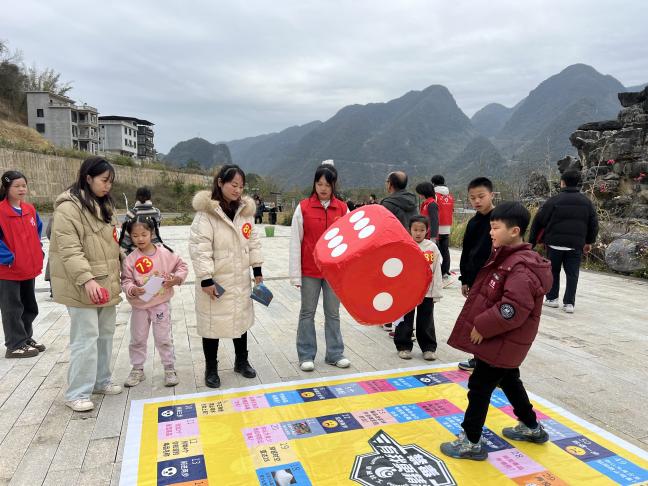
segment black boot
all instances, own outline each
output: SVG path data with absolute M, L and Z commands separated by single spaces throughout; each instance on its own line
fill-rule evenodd
M 235 360 L 234 371 L 241 374 L 244 378 L 256 378 L 256 372 L 251 366 L 248 360 L 248 352 L 246 351 L 245 353 L 240 355 L 236 355 Z
M 207 387 L 212 388 L 219 388 L 221 383 L 218 373 L 218 361 L 214 360 L 214 361 L 206 361 L 205 378 L 205 383 Z

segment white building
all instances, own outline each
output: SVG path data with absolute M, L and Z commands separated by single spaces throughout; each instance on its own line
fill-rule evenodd
M 86 105 L 76 105 L 72 99 L 45 91 L 28 91 L 27 96 L 28 125 L 54 144 L 59 147 L 86 151 L 93 154 L 97 153 L 99 139 L 98 124 L 98 112 L 96 108 Z
M 104 152 L 127 156 L 135 158 L 138 154 L 138 119 L 129 117 L 111 116 L 103 116 L 99 118 L 99 149 Z

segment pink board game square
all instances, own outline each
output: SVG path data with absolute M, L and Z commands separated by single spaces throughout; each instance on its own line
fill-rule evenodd
M 200 435 L 199 434 L 198 420 L 194 418 L 168 422 L 163 422 L 158 424 L 158 440 L 165 440 L 173 438 L 177 438 Z
M 418 403 L 416 404 L 432 417 L 438 417 L 462 413 L 462 410 L 444 398 L 439 400 L 436 400 Z
M 397 389 L 387 381 L 383 379 L 373 380 L 359 382 L 359 385 L 369 394 L 373 393 L 377 393 L 394 391 Z
M 503 450 L 489 453 L 488 460 L 494 466 L 509 478 L 514 478 L 540 472 L 546 469 L 515 448 Z
M 457 383 L 465 381 L 469 379 L 471 373 L 461 370 L 453 370 L 451 371 L 446 371 L 439 373 L 441 375 L 447 378 L 452 382 Z
M 517 418 L 514 413 L 513 411 L 513 407 L 512 405 L 508 405 L 503 407 L 499 407 L 499 411 L 500 410 L 508 415 L 513 418 L 517 420 Z M 550 419 L 550 417 L 549 417 L 540 411 L 538 409 L 534 408 L 537 418 L 537 420 L 543 420 Z
M 361 424 L 363 428 L 369 428 L 376 427 L 383 425 L 398 423 L 396 419 L 384 409 L 377 409 L 373 410 L 366 410 L 352 413 L 355 419 Z
M 287 440 L 286 436 L 281 425 L 282 424 L 272 424 L 256 427 L 243 429 L 243 434 L 248 447 L 253 447 L 281 442 Z
M 269 406 L 268 402 L 265 395 L 251 395 L 253 396 L 243 397 L 231 399 L 231 402 L 235 410 L 240 412 L 254 410 L 262 408 L 268 408 Z

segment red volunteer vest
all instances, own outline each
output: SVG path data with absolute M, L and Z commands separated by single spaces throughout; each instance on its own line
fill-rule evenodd
M 431 197 L 426 199 L 421 203 L 420 210 L 420 215 L 424 216 L 427 219 L 429 216 L 429 212 L 428 207 L 430 203 L 436 203 L 435 197 Z M 431 233 L 429 227 L 426 236 L 429 240 Z
M 316 194 L 300 202 L 303 219 L 303 230 L 304 234 L 301 246 L 301 256 L 302 276 L 317 278 L 323 278 L 321 273 L 314 261 L 313 254 L 317 242 L 326 229 L 341 217 L 345 215 L 348 211 L 346 204 L 334 197 L 332 198 L 328 209 L 324 209 Z
M 439 226 L 452 226 L 453 221 L 454 203 L 454 199 L 451 194 L 445 195 L 437 193 L 436 196 L 436 202 L 439 208 Z
M 14 255 L 14 261 L 10 266 L 0 265 L 0 280 L 7 280 L 20 281 L 33 279 L 41 273 L 43 266 L 43 255 L 38 229 L 35 207 L 25 202 L 21 202 L 22 215 L 17 214 L 5 198 L 0 204 L 0 225 L 3 235 L 2 239 L 5 244 Z

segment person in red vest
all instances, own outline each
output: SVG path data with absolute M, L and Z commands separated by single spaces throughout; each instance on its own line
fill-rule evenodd
M 441 175 L 434 175 L 431 180 L 436 194 L 436 201 L 439 211 L 439 225 L 438 246 L 443 259 L 442 266 L 442 271 L 444 286 L 451 284 L 449 242 L 449 238 L 453 222 L 454 204 L 454 199 L 445 183 L 445 178 Z
M 350 361 L 344 357 L 344 345 L 340 328 L 339 300 L 330 286 L 324 279 L 314 260 L 313 253 L 317 242 L 322 234 L 337 220 L 347 214 L 348 208 L 346 204 L 336 197 L 337 171 L 333 165 L 329 163 L 320 165 L 316 170 L 310 198 L 302 200 L 296 208 L 293 216 L 289 266 L 291 283 L 299 288 L 301 293 L 301 306 L 297 334 L 297 350 L 301 371 L 313 371 L 317 347 L 314 318 L 320 294 L 322 290 L 325 317 L 326 363 L 342 368 L 350 367 Z
M 428 219 L 428 231 L 426 237 L 426 239 L 434 240 L 435 244 L 438 237 L 439 221 L 439 210 L 435 196 L 435 190 L 433 184 L 429 182 L 422 182 L 417 185 L 415 189 L 416 193 L 422 196 L 424 199 L 420 206 L 420 215 Z
M 42 227 L 41 219 L 33 206 L 24 201 L 28 191 L 26 176 L 17 171 L 7 171 L 1 176 L 0 195 L 0 309 L 5 338 L 6 358 L 25 358 L 34 357 L 45 350 L 45 346 L 36 342 L 33 338 L 33 329 L 32 324 L 38 314 L 38 307 L 35 295 L 35 278 L 41 273 L 43 266 L 43 254 L 40 238 Z

